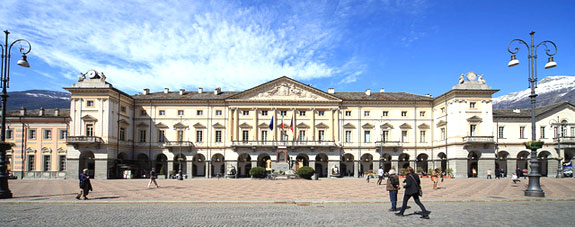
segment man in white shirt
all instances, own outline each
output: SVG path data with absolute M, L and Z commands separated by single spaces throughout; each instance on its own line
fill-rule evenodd
M 380 185 L 381 185 L 381 183 L 384 177 L 384 173 L 383 166 L 380 166 L 379 171 L 378 169 L 378 174 L 379 178 L 377 184 Z

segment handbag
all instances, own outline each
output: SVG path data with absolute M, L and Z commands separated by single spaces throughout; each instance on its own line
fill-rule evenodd
M 421 198 L 423 193 L 420 185 L 421 184 L 418 184 L 414 177 L 412 177 L 414 176 L 410 174 L 409 176 L 413 179 L 414 182 L 417 186 L 418 190 L 418 194 Z

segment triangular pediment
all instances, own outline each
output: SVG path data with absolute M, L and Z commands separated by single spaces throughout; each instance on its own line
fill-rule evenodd
M 176 129 L 181 128 L 179 129 L 183 128 L 187 128 L 188 126 L 183 124 L 180 122 L 176 124 L 172 127 L 174 128 L 178 128 Z
M 192 126 L 195 128 L 206 128 L 206 126 L 205 126 L 200 123 L 197 123 Z
M 143 122 L 141 122 L 136 126 L 139 127 L 149 127 L 149 125 Z
M 168 126 L 162 123 L 159 123 L 155 125 L 157 129 L 158 128 L 170 128 Z
M 241 128 L 252 128 L 252 126 L 246 123 L 243 123 L 238 126 Z
M 386 123 L 382 125 L 381 124 L 380 128 L 385 129 L 393 129 L 394 128 L 393 125 L 389 124 L 390 123 Z
M 119 124 L 129 125 L 129 122 L 127 120 L 123 119 L 121 119 L 120 121 L 119 119 Z
M 429 125 L 428 125 L 424 123 L 421 124 L 417 127 L 420 129 L 429 129 L 430 128 Z
M 410 125 L 406 123 L 403 124 L 398 127 L 402 129 L 411 129 L 412 128 L 411 125 Z
M 340 99 L 333 95 L 297 81 L 285 76 L 279 78 L 239 93 L 228 98 L 228 100 L 264 101 L 311 101 L 315 102 L 330 101 L 341 101 Z
M 369 123 L 365 123 L 367 124 L 362 125 L 362 128 L 367 129 L 371 129 L 375 127 L 375 126 Z
M 349 123 L 346 124 L 342 127 L 344 128 L 351 129 L 355 129 L 356 128 L 353 124 Z
M 258 128 L 269 128 L 269 125 L 266 123 L 262 123 L 258 125 Z
M 97 118 L 94 117 L 90 115 L 86 115 L 82 117 L 82 120 L 87 121 L 97 121 Z
M 440 120 L 436 125 L 437 127 L 441 127 L 446 125 L 448 123 L 446 121 L 442 120 Z
M 308 128 L 310 127 L 306 124 L 302 122 L 302 123 L 299 124 L 295 127 L 300 128 Z
M 323 123 L 320 123 L 316 125 L 316 128 L 323 129 L 329 128 L 329 126 Z
M 482 118 L 476 115 L 467 119 L 468 122 L 481 122 L 482 120 Z
M 219 123 L 217 123 L 212 126 L 214 128 L 221 129 L 225 128 L 225 126 Z

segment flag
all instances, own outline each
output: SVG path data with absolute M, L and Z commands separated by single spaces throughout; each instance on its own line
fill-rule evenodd
M 281 126 L 282 131 L 285 127 L 284 122 L 284 116 L 282 114 Z
M 273 119 L 274 121 L 273 116 L 272 117 L 269 125 L 269 129 L 272 130 L 273 130 L 274 126 L 273 123 L 274 125 L 273 121 L 274 123 Z
M 290 128 L 293 133 L 293 116 L 291 120 L 290 127 Z

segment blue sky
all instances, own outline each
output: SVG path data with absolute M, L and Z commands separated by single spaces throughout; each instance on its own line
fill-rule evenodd
M 551 40 L 557 44 L 559 50 L 555 57 L 558 67 L 547 70 L 542 69 L 547 60 L 542 47 L 538 52 L 539 80 L 550 75 L 575 75 L 575 30 L 572 24 L 575 19 L 575 1 L 433 1 L 429 0 L 285 1 L 99 1 L 95 0 L 77 1 L 26 1 L 6 0 L 0 10 L 0 29 L 11 31 L 10 40 L 24 38 L 32 42 L 32 50 L 28 59 L 32 67 L 28 69 L 17 67 L 18 53 L 14 48 L 12 59 L 10 91 L 34 89 L 61 90 L 75 83 L 80 73 L 93 69 L 104 72 L 113 85 L 131 94 L 140 93 L 144 87 L 158 92 L 164 88 L 194 90 L 199 86 L 209 90 L 219 86 L 224 90 L 242 90 L 285 75 L 324 90 L 333 87 L 337 91 L 362 91 L 366 89 L 407 92 L 437 96 L 447 91 L 458 82 L 459 75 L 472 71 L 483 75 L 488 85 L 501 90 L 496 96 L 525 89 L 528 85 L 527 49 L 521 48 L 518 54 L 521 65 L 511 68 L 506 67 L 511 55 L 506 51 L 509 41 L 517 37 L 529 42 L 529 31 L 535 31 L 535 41 Z

